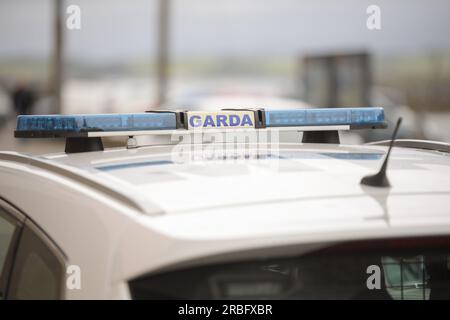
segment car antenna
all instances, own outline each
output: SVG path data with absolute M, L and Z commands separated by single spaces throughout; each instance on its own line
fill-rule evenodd
M 386 174 L 387 168 L 391 150 L 394 144 L 397 134 L 399 128 L 402 121 L 401 116 L 397 121 L 390 143 L 389 148 L 383 163 L 378 173 L 371 175 L 363 177 L 360 184 L 365 185 L 376 187 L 390 187 L 390 184 Z

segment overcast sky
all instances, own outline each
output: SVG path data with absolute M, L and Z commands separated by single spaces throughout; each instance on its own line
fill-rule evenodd
M 171 33 L 171 54 L 178 57 L 193 56 L 295 56 L 302 53 L 329 50 L 368 48 L 377 53 L 406 52 L 413 53 L 439 49 L 450 49 L 450 18 L 450 1 L 446 0 L 321 0 L 172 0 Z M 157 0 L 66 0 L 65 5 L 76 4 L 81 7 L 82 30 L 66 31 L 67 41 L 66 53 L 70 59 L 97 62 L 112 62 L 135 58 L 154 57 L 156 49 Z M 0 0 L 0 58 L 18 56 L 47 57 L 51 49 L 51 0 Z M 382 31 L 369 31 L 366 27 L 366 7 L 372 3 L 381 6 Z

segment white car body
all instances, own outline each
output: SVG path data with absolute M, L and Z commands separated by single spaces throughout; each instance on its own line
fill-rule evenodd
M 392 188 L 379 188 L 360 185 L 361 177 L 377 172 L 388 148 L 383 146 L 353 146 L 322 144 L 281 144 L 276 147 L 282 157 L 257 159 L 197 160 L 190 158 L 180 161 L 173 159 L 174 145 L 143 146 L 135 149 L 117 148 L 96 152 L 34 156 L 5 152 L 0 153 L 0 196 L 22 211 L 53 240 L 66 257 L 65 265 L 79 265 L 81 272 L 81 289 L 65 289 L 63 299 L 131 299 L 128 281 L 149 272 L 217 261 L 233 261 L 240 258 L 270 256 L 295 244 L 296 252 L 305 252 L 329 243 L 338 243 L 342 241 L 442 235 L 450 235 L 450 156 L 444 152 L 394 147 L 387 172 Z M 241 148 L 258 149 L 258 144 L 246 145 Z M 256 152 L 265 155 L 272 153 L 265 148 Z

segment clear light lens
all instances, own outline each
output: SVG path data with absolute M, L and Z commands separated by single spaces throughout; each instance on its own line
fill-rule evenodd
M 108 114 L 86 115 L 26 115 L 18 116 L 17 121 L 17 131 L 43 131 L 64 132 L 101 131 L 125 131 L 148 130 L 176 129 L 176 115 L 173 113 L 138 113 L 136 114 Z
M 331 125 L 350 125 L 359 126 L 382 125 L 385 120 L 383 108 L 319 108 L 315 109 L 285 110 L 269 110 L 265 111 L 266 119 L 266 127 L 310 126 Z

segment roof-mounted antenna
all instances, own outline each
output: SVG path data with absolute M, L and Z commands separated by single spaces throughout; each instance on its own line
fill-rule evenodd
M 389 148 L 384 161 L 378 173 L 368 176 L 363 177 L 360 183 L 361 184 L 376 187 L 390 187 L 389 181 L 386 175 L 387 166 L 392 148 L 394 144 L 397 134 L 399 128 L 403 118 L 400 117 L 397 122 L 390 143 Z

